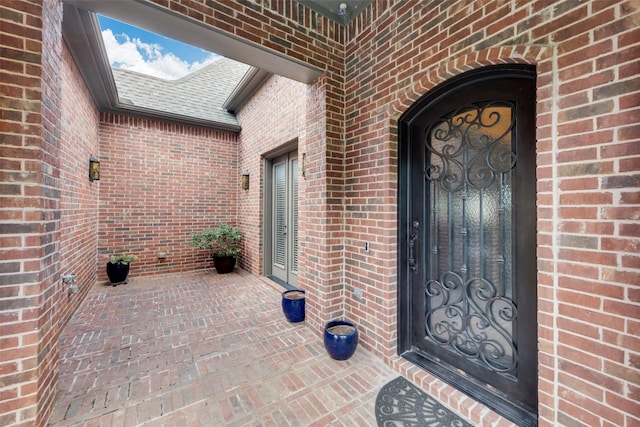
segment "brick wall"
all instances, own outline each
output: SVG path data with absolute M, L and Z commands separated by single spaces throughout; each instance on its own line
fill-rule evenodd
M 244 191 L 238 188 L 238 222 L 243 231 L 245 242 L 240 264 L 254 274 L 260 275 L 264 274 L 262 261 L 264 253 L 263 242 L 264 237 L 262 228 L 264 199 L 264 155 L 296 141 L 300 159 L 306 147 L 305 138 L 305 129 L 306 85 L 278 76 L 274 76 L 269 79 L 243 108 L 238 113 L 238 117 L 243 127 L 239 139 L 239 173 L 250 172 L 250 190 Z M 299 175 L 299 194 L 304 195 L 304 179 Z M 299 226 L 299 233 L 304 232 Z
M 98 281 L 107 280 L 105 267 L 110 254 L 126 252 L 138 255 L 139 259 L 131 264 L 130 277 L 191 270 L 212 267 L 211 253 L 189 246 L 190 233 L 225 222 L 234 225 L 237 220 L 237 200 L 240 182 L 237 159 L 237 136 L 234 134 L 119 115 L 102 113 L 100 119 L 100 153 L 101 167 L 98 244 Z M 158 259 L 158 253 L 166 253 L 166 259 Z
M 56 341 L 58 331 L 53 306 L 57 296 L 59 253 L 59 158 L 61 77 L 60 65 L 62 49 L 60 27 L 62 9 L 59 1 L 47 0 L 42 2 L 16 1 L 0 5 L 0 43 L 1 48 L 0 91 L 3 98 L 0 116 L 2 128 L 0 171 L 0 196 L 2 200 L 0 212 L 0 321 L 1 326 L 0 345 L 0 424 L 32 425 L 44 423 L 49 413 L 54 392 L 53 384 L 57 360 Z
M 39 297 L 37 302 L 39 311 L 38 324 L 38 406 L 37 423 L 42 424 L 48 418 L 56 391 L 55 386 L 58 358 L 57 341 L 61 328 L 57 308 L 61 293 L 59 266 L 60 214 L 60 160 L 62 61 L 62 37 L 61 32 L 62 6 L 59 1 L 43 1 L 42 27 L 43 31 L 42 79 L 41 83 L 42 97 L 41 122 L 41 157 L 40 174 L 41 184 L 40 193 L 41 207 L 40 242 L 41 248 Z
M 638 256 L 640 206 L 639 191 L 640 149 L 638 59 L 640 51 L 639 4 L 625 1 L 547 2 L 460 1 L 437 4 L 429 2 L 377 2 L 351 26 L 346 58 L 345 253 L 346 314 L 363 327 L 363 344 L 388 359 L 392 365 L 478 424 L 489 425 L 499 418 L 419 369 L 394 356 L 396 335 L 396 245 L 396 180 L 397 120 L 403 112 L 427 91 L 452 76 L 473 68 L 496 63 L 523 62 L 537 65 L 538 288 L 540 425 L 631 425 L 639 423 L 638 387 L 640 342 L 635 331 L 639 326 L 640 302 L 636 288 L 640 280 Z M 363 254 L 363 241 L 371 241 L 371 253 Z M 363 300 L 352 297 L 354 288 L 363 290 Z
M 100 155 L 98 136 L 99 114 L 91 96 L 67 47 L 63 46 L 62 76 L 63 80 L 62 93 L 62 107 L 60 155 L 60 272 L 61 276 L 75 273 L 79 291 L 73 295 L 69 295 L 69 286 L 60 283 L 60 292 L 56 304 L 56 324 L 59 329 L 63 328 L 79 304 L 83 300 L 96 279 L 99 185 L 99 181 L 90 182 L 88 178 L 89 157 Z

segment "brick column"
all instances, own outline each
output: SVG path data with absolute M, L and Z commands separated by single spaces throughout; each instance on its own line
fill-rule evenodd
M 2 65 L 0 83 L 0 124 L 2 131 L 0 142 L 0 196 L 2 200 L 0 212 L 0 363 L 0 425 L 44 425 L 50 409 L 55 389 L 55 367 L 58 359 L 54 323 L 50 317 L 58 279 L 58 258 L 59 190 L 58 147 L 60 135 L 60 63 L 62 6 L 60 0 L 30 1 L 14 0 L 0 5 L 0 40 Z

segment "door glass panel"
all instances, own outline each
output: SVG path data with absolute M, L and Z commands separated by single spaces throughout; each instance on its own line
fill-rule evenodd
M 292 207 L 292 257 L 292 272 L 298 272 L 298 163 L 297 159 L 293 159 L 291 163 L 291 179 L 292 195 L 291 199 Z
M 512 252 L 512 177 L 517 157 L 512 147 L 513 106 L 506 103 L 468 106 L 440 119 L 427 129 L 425 144 L 426 210 L 429 222 L 427 277 L 425 289 L 425 330 L 428 340 L 444 349 L 505 377 L 513 376 L 518 362 L 513 333 L 517 310 L 513 301 Z
M 274 249 L 273 254 L 274 264 L 281 268 L 285 268 L 286 252 L 286 165 L 284 162 L 274 165 L 274 215 L 274 240 Z

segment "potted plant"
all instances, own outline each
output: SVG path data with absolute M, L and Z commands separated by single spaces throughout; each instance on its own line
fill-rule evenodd
M 336 360 L 348 360 L 354 353 L 358 343 L 358 331 L 356 326 L 353 322 L 346 320 L 332 320 L 327 323 L 324 329 L 324 345 L 330 357 Z
M 293 289 L 282 292 L 282 309 L 285 316 L 288 321 L 294 323 L 303 321 L 305 318 L 305 291 L 298 289 Z
M 121 283 L 126 284 L 126 280 L 129 272 L 131 262 L 138 259 L 137 255 L 129 254 L 115 254 L 110 256 L 110 260 L 107 264 L 106 270 L 111 284 L 114 286 Z
M 191 241 L 191 245 L 198 248 L 211 250 L 213 254 L 214 265 L 216 270 L 219 274 L 224 274 L 232 272 L 235 266 L 237 257 L 240 253 L 240 243 L 242 236 L 240 228 L 223 223 L 214 229 L 205 229 L 201 232 L 192 234 Z

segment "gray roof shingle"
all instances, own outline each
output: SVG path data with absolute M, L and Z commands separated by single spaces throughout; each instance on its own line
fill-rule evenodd
M 245 64 L 225 58 L 221 58 L 205 67 L 177 80 L 167 80 L 124 69 L 114 68 L 112 70 L 117 89 L 119 100 L 121 104 L 182 116 L 208 121 L 231 125 L 240 125 L 235 115 L 225 110 L 222 106 L 244 76 L 251 67 Z

